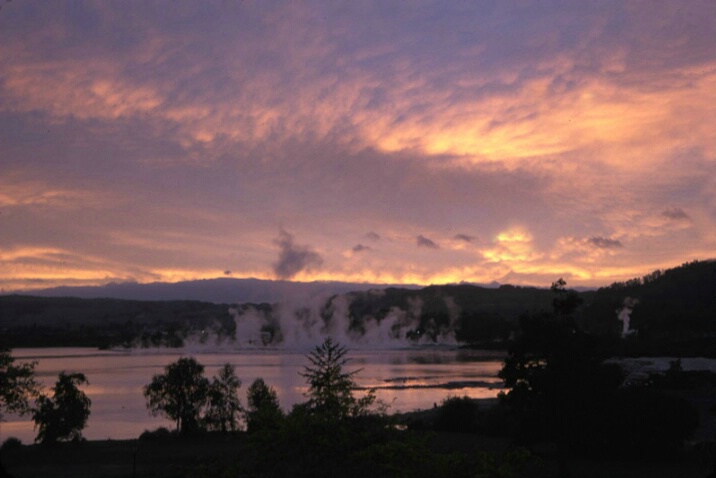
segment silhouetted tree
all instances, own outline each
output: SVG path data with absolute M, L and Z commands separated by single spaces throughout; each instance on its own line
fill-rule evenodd
M 561 279 L 551 286 L 555 295 L 552 312 L 527 313 L 520 316 L 518 333 L 509 351 L 499 375 L 510 390 L 503 397 L 503 402 L 509 406 L 517 417 L 523 439 L 540 438 L 557 439 L 566 438 L 567 429 L 573 429 L 577 415 L 589 408 L 619 386 L 623 377 L 617 366 L 604 366 L 605 352 L 593 338 L 581 332 L 572 315 L 581 301 L 575 293 L 565 289 L 566 283 Z
M 556 282 L 552 283 L 551 290 L 555 295 L 552 302 L 553 310 L 556 316 L 572 316 L 577 308 L 582 304 L 583 300 L 575 291 L 566 289 L 566 281 L 561 277 Z
M 375 394 L 372 389 L 363 397 L 358 399 L 352 395 L 357 386 L 352 377 L 360 371 L 344 372 L 343 367 L 350 361 L 346 356 L 347 350 L 329 337 L 321 345 L 316 347 L 307 357 L 311 364 L 304 367 L 304 372 L 300 374 L 305 378 L 309 388 L 306 395 L 309 399 L 306 405 L 308 410 L 331 419 L 338 419 L 363 415 L 369 411 L 369 407 L 375 402 Z
M 37 362 L 15 364 L 15 360 L 12 356 L 10 350 L 5 348 L 0 347 L 0 422 L 4 412 L 24 414 L 30 412 L 29 400 L 39 393 L 39 387 L 34 378 L 34 368 Z
M 215 376 L 208 389 L 207 409 L 203 418 L 203 421 L 209 430 L 216 430 L 224 432 L 237 430 L 239 425 L 239 420 L 243 410 L 238 394 L 238 390 L 241 385 L 240 379 L 236 376 L 234 367 L 227 363 L 220 370 L 218 376 Z
M 247 397 L 248 407 L 245 414 L 248 433 L 260 430 L 277 429 L 284 418 L 284 414 L 280 407 L 275 390 L 271 387 L 267 386 L 262 378 L 257 378 L 247 390 Z
M 144 387 L 143 393 L 147 401 L 147 406 L 153 415 L 161 414 L 175 421 L 177 432 L 189 432 L 197 430 L 199 426 L 201 411 L 207 401 L 209 386 L 209 380 L 203 376 L 204 367 L 194 359 L 195 358 L 181 358 L 177 361 L 166 366 L 164 373 L 155 375 L 150 383 Z
M 36 408 L 33 412 L 33 419 L 38 430 L 36 441 L 44 443 L 50 443 L 62 440 L 73 441 L 82 439 L 81 431 L 85 426 L 90 413 L 91 400 L 77 386 L 90 384 L 83 373 L 73 373 L 67 374 L 63 371 L 59 375 L 58 380 L 52 389 L 54 393 L 52 398 L 40 394 L 36 402 Z

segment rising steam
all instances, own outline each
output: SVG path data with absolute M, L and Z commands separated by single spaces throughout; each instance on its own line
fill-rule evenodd
M 351 294 L 335 295 L 329 299 L 314 298 L 309 300 L 285 301 L 275 306 L 261 306 L 246 304 L 229 309 L 236 323 L 236 344 L 237 348 L 256 347 L 277 347 L 295 349 L 309 348 L 329 337 L 355 348 L 392 348 L 426 344 L 456 345 L 455 332 L 460 310 L 451 300 L 450 307 L 450 323 L 439 325 L 433 320 L 422 316 L 423 302 L 418 298 L 409 299 L 405 310 L 393 306 L 381 318 L 370 315 L 359 317 L 352 316 L 350 308 L 355 297 Z M 371 294 L 382 294 L 378 289 Z

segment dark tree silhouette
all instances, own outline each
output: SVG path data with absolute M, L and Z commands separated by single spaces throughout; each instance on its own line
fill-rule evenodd
M 12 356 L 10 350 L 0 347 L 0 422 L 4 412 L 24 414 L 30 412 L 29 400 L 33 397 L 38 395 L 39 391 L 39 386 L 34 378 L 34 368 L 37 362 L 15 364 L 15 360 Z
M 555 295 L 552 302 L 553 310 L 556 316 L 572 316 L 578 307 L 582 304 L 583 300 L 576 291 L 566 289 L 566 281 L 561 277 L 556 282 L 552 283 L 551 290 Z
M 194 359 L 195 358 L 181 358 L 177 361 L 166 366 L 164 373 L 155 375 L 150 383 L 144 387 L 143 393 L 147 401 L 147 407 L 153 415 L 163 415 L 175 421 L 177 431 L 182 432 L 196 431 L 199 427 L 201 410 L 206 403 L 210 384 L 208 379 L 203 376 L 204 367 Z
M 574 414 L 579 413 L 579 409 L 601 399 L 621 384 L 622 376 L 617 366 L 602 365 L 606 354 L 592 338 L 582 333 L 572 315 L 582 300 L 572 291 L 568 291 L 564 280 L 560 279 L 550 287 L 554 293 L 553 312 L 526 313 L 520 317 L 518 333 L 509 351 L 499 375 L 510 390 L 503 398 L 519 418 L 523 438 L 539 438 L 558 439 L 566 437 L 566 429 L 571 429 L 575 422 Z
M 352 377 L 361 370 L 346 372 L 342 369 L 350 361 L 346 356 L 348 350 L 328 337 L 321 345 L 316 347 L 307 357 L 311 364 L 304 367 L 304 372 L 300 374 L 305 378 L 309 388 L 306 395 L 309 399 L 306 405 L 308 410 L 331 419 L 339 419 L 364 415 L 369 411 L 369 407 L 375 402 L 375 393 L 371 389 L 364 397 L 357 399 L 352 393 L 357 387 Z
M 36 408 L 33 412 L 33 419 L 38 429 L 36 441 L 44 443 L 52 443 L 58 441 L 76 441 L 82 438 L 81 431 L 85 426 L 90 413 L 91 400 L 77 386 L 90 384 L 83 373 L 73 373 L 67 374 L 63 371 L 59 375 L 58 380 L 52 389 L 54 393 L 52 398 L 42 395 L 36 400 Z
M 605 360 L 612 355 L 612 342 L 603 340 L 580 329 L 572 315 L 579 304 L 578 298 L 565 289 L 565 282 L 561 280 L 552 285 L 555 296 L 553 312 L 527 313 L 520 318 L 519 331 L 499 374 L 510 391 L 502 395 L 502 404 L 507 406 L 513 420 L 518 438 L 528 441 L 545 439 L 559 443 L 565 449 L 572 449 L 588 453 L 599 453 L 617 456 L 639 456 L 643 458 L 660 458 L 680 452 L 683 442 L 694 430 L 698 422 L 693 408 L 684 399 L 667 395 L 654 386 L 623 383 L 624 374 L 619 365 Z
M 247 391 L 247 397 L 248 407 L 245 414 L 248 433 L 260 430 L 277 429 L 284 418 L 284 414 L 280 407 L 275 390 L 271 387 L 267 386 L 262 378 L 257 378 L 251 385 Z
M 227 363 L 220 370 L 218 376 L 215 376 L 208 389 L 207 409 L 203 418 L 203 420 L 208 430 L 215 430 L 224 432 L 237 430 L 239 426 L 239 420 L 243 410 L 238 394 L 238 390 L 241 385 L 241 380 L 236 376 L 234 367 Z

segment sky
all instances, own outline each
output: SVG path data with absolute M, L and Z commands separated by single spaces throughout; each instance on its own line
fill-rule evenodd
M 689 261 L 716 258 L 716 1 L 700 1 L 368 1 L 63 1 L 1 0 L 0 7 L 0 289 L 4 292 L 68 285 L 194 280 L 218 277 L 421 284 L 468 282 L 547 286 L 562 276 L 569 286 L 602 286 Z

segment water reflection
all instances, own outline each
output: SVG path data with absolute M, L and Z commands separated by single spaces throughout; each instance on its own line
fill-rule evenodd
M 141 388 L 168 364 L 183 356 L 193 356 L 205 366 L 205 374 L 210 378 L 227 362 L 233 364 L 243 383 L 241 393 L 245 404 L 245 390 L 255 378 L 261 377 L 276 390 L 281 404 L 285 410 L 305 400 L 306 383 L 299 373 L 307 363 L 304 351 L 264 350 L 221 351 L 217 352 L 161 349 L 122 351 L 98 351 L 93 349 L 66 348 L 62 349 L 14 349 L 13 356 L 20 361 L 38 360 L 36 371 L 48 394 L 60 371 L 85 373 L 91 384 L 84 389 L 92 400 L 91 414 L 84 435 L 89 439 L 113 439 L 135 438 L 145 430 L 163 426 L 172 428 L 174 423 L 160 417 L 151 417 L 146 408 Z M 381 350 L 373 351 L 361 350 L 349 352 L 350 361 L 347 370 L 360 370 L 355 379 L 362 388 L 376 388 L 377 398 L 390 405 L 391 412 L 430 408 L 450 395 L 466 395 L 476 398 L 489 398 L 497 396 L 501 382 L 496 376 L 502 364 L 500 355 L 488 352 L 430 348 L 425 349 Z M 35 435 L 29 417 L 6 416 L 0 428 L 0 441 L 12 435 L 26 443 L 31 443 Z

